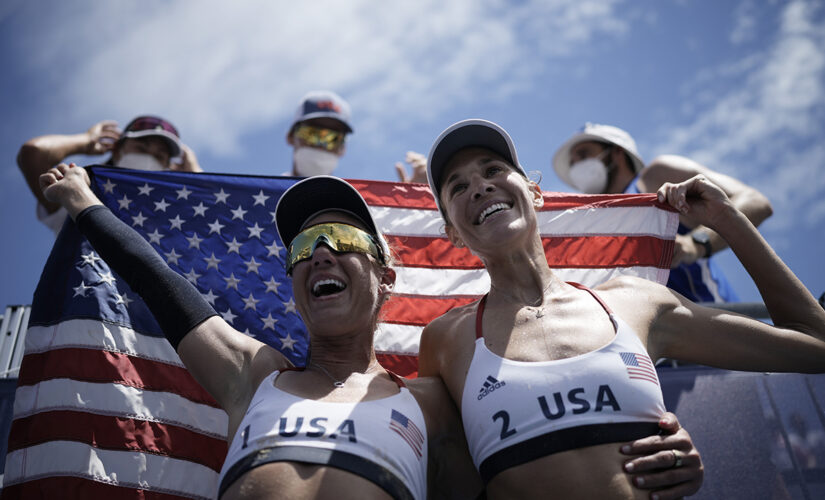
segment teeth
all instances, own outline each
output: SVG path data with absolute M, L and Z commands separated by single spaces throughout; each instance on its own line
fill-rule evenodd
M 502 203 L 497 203 L 492 205 L 483 211 L 478 217 L 477 224 L 481 224 L 488 216 L 500 210 L 505 210 L 510 208 L 508 204 Z
M 345 287 L 344 283 L 338 280 L 332 279 L 323 279 L 315 283 L 312 288 L 313 295 L 320 296 L 322 287 L 330 285 L 336 287 L 339 291 L 344 289 Z

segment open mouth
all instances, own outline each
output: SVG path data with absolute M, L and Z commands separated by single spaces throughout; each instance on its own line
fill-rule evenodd
M 502 202 L 494 204 L 488 207 L 479 215 L 477 220 L 476 225 L 482 224 L 487 218 L 494 214 L 511 208 L 511 205 Z
M 332 295 L 341 292 L 347 287 L 343 282 L 333 279 L 323 279 L 315 283 L 312 287 L 312 294 L 316 297 L 322 297 Z

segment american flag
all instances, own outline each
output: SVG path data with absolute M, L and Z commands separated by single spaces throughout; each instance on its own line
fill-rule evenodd
M 418 458 L 422 458 L 422 451 L 424 443 L 424 436 L 417 426 L 403 414 L 392 408 L 389 428 L 401 436 L 404 440 L 413 450 Z
M 226 451 L 226 415 L 188 374 L 144 304 L 100 258 L 69 222 L 58 237 L 35 294 L 17 392 L 5 471 L 3 498 L 67 497 L 86 498 L 210 498 L 216 495 L 218 473 Z M 295 307 L 289 278 L 283 273 L 284 245 L 278 239 L 272 218 L 278 198 L 296 179 L 289 178 L 137 171 L 113 168 L 91 167 L 93 189 L 113 212 L 147 239 L 172 268 L 192 282 L 225 320 L 238 330 L 274 346 L 298 365 L 303 365 L 307 350 L 306 334 Z M 375 341 L 380 361 L 400 375 L 416 376 L 419 332 L 430 320 L 455 306 L 472 302 L 490 288 L 482 263 L 467 250 L 454 248 L 444 236 L 442 221 L 426 185 L 351 180 L 371 206 L 377 223 L 395 250 L 397 279 L 394 295 L 384 308 Z M 539 220 L 549 262 L 565 279 L 592 286 L 622 273 L 666 283 L 678 217 L 655 202 L 654 195 L 593 196 L 547 193 Z
M 659 386 L 658 377 L 654 365 L 648 356 L 644 354 L 629 352 L 621 352 L 620 356 L 627 370 L 629 377 L 633 379 L 645 380 L 653 383 Z

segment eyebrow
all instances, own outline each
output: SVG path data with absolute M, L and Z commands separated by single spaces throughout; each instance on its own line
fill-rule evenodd
M 497 158 L 489 157 L 484 157 L 478 160 L 481 165 L 485 165 L 498 160 Z M 445 180 L 443 184 L 446 185 L 450 183 L 459 177 L 459 173 L 454 173 Z

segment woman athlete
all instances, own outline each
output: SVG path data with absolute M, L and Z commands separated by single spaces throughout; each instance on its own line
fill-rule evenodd
M 457 308 L 434 320 L 423 332 L 419 356 L 421 376 L 440 376 L 460 411 L 470 452 L 487 488 L 488 498 L 647 498 L 649 493 L 633 487 L 619 443 L 652 435 L 665 408 L 655 370 L 631 369 L 652 365 L 650 360 L 667 357 L 735 370 L 825 372 L 825 311 L 719 188 L 700 176 L 679 184 L 666 184 L 658 190 L 658 199 L 722 235 L 755 281 L 773 320 L 774 326 L 732 313 L 699 306 L 662 285 L 634 277 L 615 278 L 591 290 L 559 279 L 548 265 L 538 228 L 536 211 L 545 201 L 537 184 L 528 180 L 508 134 L 496 124 L 482 120 L 466 120 L 447 128 L 435 142 L 428 160 L 428 180 L 445 221 L 446 236 L 458 247 L 466 247 L 482 260 L 492 281 L 489 293 L 478 302 Z M 686 483 L 653 491 L 658 499 L 694 494 L 697 484 L 680 475 L 699 458 L 676 449 L 656 453 L 662 464 L 670 465 L 673 483 L 683 477 Z
M 216 314 L 192 285 L 169 269 L 148 243 L 105 208 L 90 189 L 86 170 L 61 164 L 40 178 L 45 197 L 64 206 L 103 259 L 144 299 L 190 372 L 211 393 L 228 414 L 231 442 L 216 495 L 224 500 L 241 498 L 332 499 L 476 498 L 482 486 L 468 454 L 458 414 L 439 378 L 423 377 L 405 382 L 381 367 L 376 360 L 372 339 L 381 306 L 388 296 L 395 280 L 387 248 L 362 198 L 348 183 L 333 177 L 318 176 L 297 183 L 283 195 L 276 209 L 277 232 L 288 247 L 287 270 L 292 276 L 295 301 L 310 334 L 310 357 L 306 369 L 295 370 L 278 351 L 237 331 Z M 631 443 L 631 447 L 647 454 L 689 440 L 672 418 L 665 426 L 672 434 L 657 443 Z M 636 462 L 641 470 L 656 465 L 641 457 Z

